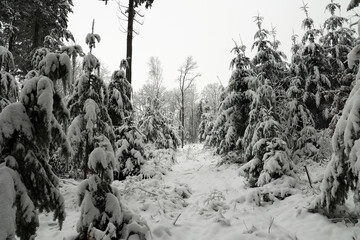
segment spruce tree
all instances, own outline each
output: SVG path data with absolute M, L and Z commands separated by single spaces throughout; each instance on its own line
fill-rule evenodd
M 202 99 L 200 103 L 206 106 L 203 106 L 203 112 L 201 116 L 201 121 L 199 125 L 199 131 L 198 136 L 199 142 L 204 142 L 210 135 L 212 129 L 213 128 L 208 125 L 213 125 L 213 115 L 210 106 L 208 106 L 205 102 L 204 104 Z
M 239 46 L 235 43 L 233 50 L 237 56 L 232 61 L 230 67 L 234 69 L 230 78 L 229 83 L 223 94 L 223 99 L 220 104 L 219 110 L 219 114 L 214 123 L 211 136 L 209 140 L 210 145 L 216 147 L 218 153 L 223 154 L 236 149 L 236 145 L 239 139 L 243 137 L 249 118 L 249 108 L 251 101 L 250 96 L 248 92 L 249 88 L 249 84 L 254 75 L 253 71 L 250 68 L 250 59 L 245 56 L 245 46 L 243 45 Z
M 225 94 L 225 88 L 219 83 L 211 83 L 206 85 L 201 93 L 202 97 L 200 104 L 202 107 L 202 114 L 200 117 L 199 130 L 198 137 L 199 141 L 203 142 L 204 140 L 206 146 L 208 145 L 211 137 L 211 132 L 214 125 L 214 121 L 220 110 L 220 103 L 224 100 Z M 235 61 L 236 58 L 232 60 Z
M 132 90 L 130 83 L 126 80 L 125 70 L 128 65 L 126 60 L 122 60 L 120 66 L 120 70 L 118 70 L 113 73 L 111 81 L 109 85 L 110 94 L 108 107 L 111 119 L 115 127 L 114 134 L 115 132 L 115 142 L 116 152 L 115 157 L 119 163 L 118 174 L 117 178 L 120 180 L 124 179 L 130 175 L 137 175 L 142 173 L 142 167 L 145 163 L 147 159 L 144 143 L 145 139 L 144 136 L 135 125 L 133 113 L 133 107 L 129 97 Z
M 68 129 L 67 135 L 73 149 L 71 156 L 72 163 L 75 170 L 81 167 L 84 179 L 87 179 L 88 167 L 87 163 L 89 155 L 94 148 L 94 139 L 96 136 L 103 135 L 107 137 L 113 145 L 115 138 L 112 126 L 112 122 L 107 110 L 107 106 L 109 99 L 107 88 L 103 80 L 93 73 L 95 69 L 99 70 L 100 62 L 91 52 L 95 44 L 95 40 L 100 41 L 100 36 L 92 32 L 87 35 L 86 42 L 89 45 L 90 51 L 83 59 L 83 66 L 84 74 L 76 81 L 74 89 L 68 100 L 67 104 L 69 108 L 72 119 L 72 121 Z
M 109 139 L 105 135 L 100 135 L 94 138 L 94 148 L 90 154 L 88 160 L 87 165 L 92 174 L 89 178 L 80 183 L 78 191 L 79 202 L 81 209 L 80 219 L 77 224 L 77 230 L 79 234 L 77 238 L 82 240 L 93 239 L 130 239 L 131 237 L 138 239 L 145 239 L 145 235 L 148 231 L 146 223 L 127 209 L 121 202 L 121 198 L 119 190 L 111 185 L 113 178 L 113 173 L 116 166 L 117 165 L 112 145 Z
M 5 192 L 0 201 L 8 203 L 8 209 L 1 209 L 1 216 L 13 220 L 8 224 L 12 226 L 5 231 L 0 231 L 1 239 L 13 238 L 15 234 L 22 239 L 31 239 L 34 235 L 39 224 L 38 217 L 38 212 L 54 212 L 54 220 L 59 220 L 60 230 L 65 217 L 65 207 L 64 200 L 59 190 L 59 181 L 52 171 L 48 163 L 51 144 L 61 146 L 63 154 L 68 155 L 71 150 L 60 122 L 69 118 L 69 113 L 64 104 L 57 81 L 62 79 L 64 91 L 69 81 L 70 65 L 70 60 L 67 55 L 48 52 L 38 63 L 37 70 L 33 71 L 25 81 L 19 97 L 20 101 L 6 106 L 0 114 L 0 178 L 2 183 L 7 184 Z
M 344 71 L 347 66 L 347 55 L 351 50 L 354 39 L 353 34 L 354 34 L 354 30 L 345 26 L 348 21 L 346 18 L 336 15 L 336 10 L 340 11 L 341 5 L 332 1 L 326 6 L 325 10 L 330 13 L 330 17 L 324 21 L 324 26 L 326 33 L 323 38 L 322 43 L 325 51 L 330 59 L 331 71 L 332 78 L 331 81 L 332 83 L 337 84 L 335 82 L 339 76 Z M 335 75 L 340 74 L 337 76 Z
M 139 130 L 144 134 L 145 138 L 145 143 L 153 143 L 157 149 L 171 149 L 176 150 L 180 142 L 178 135 L 174 128 L 171 124 L 169 120 L 165 118 L 159 108 L 159 104 L 157 99 L 152 100 L 148 98 L 148 103 L 145 107 L 144 115 L 140 116 L 138 126 L 139 124 Z
M 353 200 L 357 206 L 360 202 L 359 169 L 359 130 L 358 126 L 360 122 L 359 116 L 360 104 L 359 106 L 360 86 L 360 72 L 358 69 L 355 85 L 352 90 L 342 112 L 342 114 L 337 123 L 332 139 L 332 148 L 333 150 L 330 162 L 328 163 L 321 186 L 321 191 L 320 195 L 315 202 L 315 208 L 319 211 L 331 217 L 338 214 L 336 210 L 338 205 L 343 205 L 348 197 L 350 189 L 354 191 Z M 354 67 L 358 64 L 360 47 L 358 43 L 348 55 L 348 65 L 350 69 Z
M 334 131 L 336 123 L 340 116 L 346 100 L 348 97 L 351 90 L 351 85 L 354 81 L 356 72 L 352 70 L 348 69 L 347 60 L 347 55 L 350 51 L 353 45 L 354 40 L 354 30 L 345 26 L 348 21 L 346 18 L 336 15 L 336 11 L 340 11 L 340 5 L 332 0 L 326 7 L 326 11 L 330 12 L 330 17 L 325 21 L 324 26 L 326 33 L 323 39 L 323 45 L 331 67 L 328 76 L 332 85 L 331 90 L 326 93 L 325 97 L 331 104 L 328 111 L 329 119 L 332 119 L 330 125 L 331 130 Z
M 120 64 L 120 70 L 114 71 L 113 75 L 112 75 L 110 84 L 109 85 L 109 106 L 108 111 L 113 123 L 114 127 L 118 127 L 126 123 L 126 121 L 130 116 L 132 114 L 133 108 L 132 104 L 129 97 L 132 90 L 131 84 L 127 80 L 125 75 L 125 71 L 128 65 L 126 60 L 122 60 Z
M 246 177 L 251 187 L 262 186 L 284 175 L 292 175 L 292 163 L 289 157 L 289 152 L 281 124 L 278 112 L 279 102 L 278 95 L 282 90 L 280 89 L 281 77 L 284 73 L 282 62 L 282 55 L 277 50 L 277 46 L 273 45 L 267 38 L 269 32 L 262 28 L 262 24 L 263 18 L 259 15 L 254 18 L 259 30 L 255 33 L 255 42 L 252 47 L 257 47 L 257 52 L 253 60 L 255 66 L 255 70 L 258 75 L 249 83 L 252 102 L 250 106 L 249 120 L 242 139 L 241 144 L 245 152 L 244 157 L 247 162 L 240 169 L 240 175 Z
M 281 116 L 281 121 L 285 127 L 284 129 L 287 140 L 286 142 L 293 153 L 293 160 L 297 161 L 301 159 L 308 158 L 315 153 L 312 151 L 318 149 L 315 147 L 317 138 L 316 137 L 317 133 L 314 128 L 315 124 L 311 113 L 305 104 L 303 100 L 306 72 L 306 68 L 304 64 L 303 57 L 301 53 L 303 45 L 296 40 L 297 35 L 293 34 L 292 38 L 293 44 L 291 49 L 292 53 L 292 58 L 288 74 L 284 82 L 288 82 L 289 86 L 286 91 L 286 96 L 283 114 Z
M 6 46 L 14 54 L 16 73 L 23 76 L 32 69 L 31 62 L 31 57 L 34 52 L 37 49 L 42 46 L 46 36 L 51 36 L 51 41 L 59 43 L 65 41 L 74 40 L 72 34 L 67 30 L 68 24 L 68 17 L 70 13 L 72 13 L 73 0 L 62 0 L 60 1 L 46 0 L 40 1 L 0 1 L 0 21 L 4 21 L 11 25 L 11 33 L 8 37 Z M 59 50 L 57 47 L 55 50 Z
M 252 50 L 256 50 L 255 57 L 251 60 L 256 74 L 264 74 L 266 78 L 270 80 L 270 85 L 275 91 L 277 100 L 278 102 L 278 97 L 282 92 L 282 84 L 281 80 L 283 79 L 286 65 L 285 64 L 286 55 L 281 51 L 279 49 L 280 41 L 276 39 L 276 29 L 274 28 L 270 31 L 262 27 L 264 18 L 258 14 L 258 15 L 254 17 L 254 21 L 257 25 L 258 29 L 254 36 L 255 41 L 252 46 Z M 273 37 L 273 41 L 269 40 L 270 35 Z
M 286 142 L 283 140 L 281 124 L 278 122 L 277 117 L 273 110 L 275 106 L 275 93 L 273 89 L 269 84 L 269 81 L 260 75 L 254 83 L 257 86 L 253 96 L 253 100 L 251 104 L 251 109 L 249 115 L 249 122 L 244 134 L 242 141 L 242 145 L 245 150 L 245 158 L 248 162 L 240 168 L 240 175 L 246 177 L 251 187 L 262 186 L 274 179 L 279 178 L 283 175 L 292 175 L 292 163 L 290 162 L 288 148 Z
M 8 49 L 0 45 L 0 112 L 2 111 L 4 107 L 5 107 L 11 103 L 16 102 L 18 99 L 19 91 L 19 87 L 17 82 L 14 77 L 8 70 L 10 66 L 14 67 L 14 62 L 12 54 Z
M 301 42 L 305 45 L 302 54 L 307 71 L 307 75 L 305 79 L 304 96 L 303 95 L 304 101 L 307 107 L 313 115 L 316 129 L 322 129 L 327 127 L 331 119 L 329 117 L 329 109 L 330 103 L 325 98 L 326 92 L 332 88 L 332 84 L 328 76 L 330 71 L 330 65 L 323 46 L 316 42 L 316 37 L 321 36 L 321 31 L 314 28 L 314 22 L 308 13 L 308 7 L 306 3 L 302 8 L 306 16 L 302 23 L 302 27 L 305 31 Z
M 145 154 L 145 138 L 144 136 L 135 125 L 133 119 L 129 119 L 126 124 L 123 124 L 122 126 L 115 129 L 116 143 L 117 150 L 116 151 L 116 157 L 120 164 L 119 169 L 119 180 L 124 180 L 127 176 L 142 175 L 145 177 L 151 177 L 146 174 L 143 168 L 147 160 L 147 154 Z

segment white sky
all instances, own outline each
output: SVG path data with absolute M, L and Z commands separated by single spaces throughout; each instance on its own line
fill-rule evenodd
M 253 42 L 253 37 L 257 28 L 253 20 L 258 11 L 264 18 L 263 27 L 271 31 L 271 24 L 277 28 L 277 37 L 282 43 L 281 50 L 290 58 L 291 37 L 293 29 L 301 38 L 303 32 L 301 28 L 301 22 L 306 16 L 300 9 L 303 0 L 224 0 L 220 1 L 210 0 L 154 0 L 153 7 L 142 12 L 145 13 L 144 25 L 138 27 L 140 34 L 134 37 L 133 44 L 133 87 L 136 92 L 147 80 L 148 72 L 147 62 L 151 56 L 158 56 L 164 70 L 164 85 L 169 89 L 177 87 L 176 80 L 179 68 L 188 55 L 192 55 L 199 65 L 198 71 L 203 75 L 196 82 L 199 92 L 208 83 L 218 82 L 217 75 L 221 80 L 223 85 L 227 85 L 230 76 L 229 63 L 234 56 L 230 51 L 234 45 L 232 39 L 239 41 L 239 33 L 247 49 L 247 55 L 251 57 L 255 50 L 251 53 L 251 46 Z M 102 39 L 93 52 L 108 68 L 111 72 L 117 69 L 121 59 L 126 57 L 126 34 L 120 31 L 120 26 L 117 16 L 117 5 L 114 1 L 110 0 L 106 6 L 104 2 L 97 0 L 74 0 L 74 13 L 69 16 L 69 29 L 74 35 L 78 44 L 82 46 L 84 51 L 89 52 L 85 42 L 85 35 L 91 31 L 92 19 L 95 19 L 95 33 L 99 33 Z M 316 28 L 331 14 L 328 12 L 324 13 L 325 7 L 331 0 L 307 0 L 309 8 L 309 15 L 314 19 Z M 341 16 L 348 17 L 354 13 L 345 11 L 350 0 L 336 0 L 342 7 Z M 122 0 L 122 4 L 126 5 L 129 0 Z M 122 24 L 126 27 L 126 23 Z

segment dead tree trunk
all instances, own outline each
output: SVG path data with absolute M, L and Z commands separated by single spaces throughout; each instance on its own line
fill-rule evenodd
M 134 6 L 134 0 L 129 0 L 128 14 L 128 18 L 127 37 L 127 51 L 126 56 L 128 63 L 128 67 L 126 70 L 126 77 L 130 84 L 132 83 L 132 50 L 133 30 L 133 24 L 135 15 Z

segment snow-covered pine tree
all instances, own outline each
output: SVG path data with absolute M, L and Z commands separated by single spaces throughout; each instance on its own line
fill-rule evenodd
M 255 41 L 252 46 L 252 50 L 256 49 L 257 52 L 252 60 L 252 65 L 253 63 L 255 73 L 258 74 L 263 73 L 270 82 L 269 83 L 274 90 L 276 94 L 276 100 L 279 101 L 279 97 L 283 92 L 282 82 L 281 81 L 284 77 L 286 66 L 285 60 L 286 56 L 283 52 L 279 50 L 280 41 L 276 39 L 276 29 L 273 27 L 271 31 L 265 30 L 262 26 L 264 18 L 258 14 L 258 15 L 254 17 L 254 21 L 257 25 L 258 29 L 254 36 Z M 271 35 L 273 37 L 273 41 L 268 40 Z
M 0 114 L 0 175 L 2 192 L 0 202 L 7 204 L 5 208 L 1 208 L 1 217 L 10 221 L 1 224 L 0 239 L 13 239 L 15 234 L 22 239 L 32 239 L 39 224 L 38 219 L 38 212 L 47 211 L 54 211 L 54 220 L 58 219 L 60 229 L 65 218 L 65 209 L 64 200 L 59 190 L 59 181 L 52 171 L 48 163 L 50 144 L 56 144 L 62 148 L 64 154 L 70 154 L 71 150 L 60 123 L 64 119 L 69 118 L 69 113 L 64 104 L 56 82 L 62 78 L 64 90 L 69 81 L 70 67 L 70 60 L 66 54 L 57 54 L 49 52 L 38 63 L 38 71 L 34 71 L 24 82 L 20 95 L 20 102 L 9 104 Z
M 120 192 L 117 188 L 110 186 L 113 179 L 113 174 L 116 163 L 114 152 L 111 142 L 104 135 L 100 135 L 94 138 L 94 150 L 90 153 L 87 164 L 92 174 L 89 178 L 80 183 L 78 192 L 79 202 L 81 209 L 81 213 L 80 218 L 77 224 L 77 230 L 79 234 L 77 239 L 81 240 L 94 239 L 131 239 L 136 237 L 136 239 L 145 239 L 145 235 L 148 231 L 146 223 L 127 209 L 121 202 Z
M 133 107 L 129 97 L 132 91 L 131 84 L 127 80 L 125 75 L 125 71 L 128 65 L 126 60 L 122 60 L 120 64 L 120 70 L 114 71 L 113 75 L 112 75 L 110 84 L 109 85 L 109 102 L 108 111 L 113 123 L 114 127 L 118 127 L 126 123 L 126 119 L 130 117 L 133 111 Z
M 255 70 L 258 74 L 248 86 L 254 91 L 249 91 L 252 95 L 252 102 L 250 106 L 249 121 L 242 139 L 241 144 L 245 152 L 245 160 L 249 161 L 240 168 L 240 175 L 247 177 L 250 187 L 262 186 L 273 180 L 281 177 L 284 175 L 292 175 L 292 163 L 290 160 L 288 147 L 285 139 L 283 130 L 279 122 L 278 107 L 279 101 L 277 93 L 280 93 L 284 90 L 279 86 L 281 78 L 284 73 L 282 58 L 284 57 L 281 53 L 277 51 L 278 42 L 274 38 L 274 43 L 270 43 L 267 39 L 269 32 L 261 27 L 263 18 L 259 15 L 254 18 L 259 30 L 255 33 L 255 41 L 253 48 L 256 46 L 258 50 L 253 60 L 255 66 Z
M 334 0 L 331 0 L 329 4 L 326 6 L 325 10 L 329 11 L 330 17 L 324 21 L 324 26 L 326 33 L 323 38 L 322 43 L 325 51 L 330 59 L 331 71 L 331 82 L 337 86 L 336 83 L 340 78 L 339 76 L 344 70 L 347 66 L 347 55 L 351 50 L 353 41 L 355 40 L 353 36 L 355 31 L 352 29 L 345 26 L 348 21 L 346 18 L 336 15 L 336 11 L 342 10 L 340 4 L 334 2 Z
M 260 75 L 253 84 L 256 86 L 255 91 L 253 95 L 249 117 L 249 123 L 246 129 L 241 143 L 245 151 L 245 158 L 248 162 L 240 168 L 240 175 L 246 177 L 251 187 L 262 186 L 274 179 L 279 178 L 283 175 L 292 175 L 292 164 L 289 158 L 288 148 L 286 143 L 283 139 L 283 134 L 281 126 L 277 119 L 277 117 L 273 110 L 275 107 L 275 93 L 273 89 L 269 84 L 269 81 Z
M 212 130 L 211 136 L 209 140 L 209 144 L 216 147 L 218 153 L 223 154 L 236 149 L 237 141 L 242 138 L 248 122 L 249 114 L 249 108 L 251 101 L 251 97 L 248 92 L 249 88 L 249 83 L 254 76 L 253 72 L 250 68 L 250 59 L 245 56 L 245 46 L 235 43 L 235 47 L 231 50 L 235 52 L 236 56 L 232 61 L 230 67 L 234 69 L 230 78 L 229 83 L 223 94 L 224 99 L 221 101 L 219 109 L 219 114 L 214 123 Z
M 2 109 L 11 103 L 15 102 L 18 100 L 19 90 L 18 84 L 13 75 L 6 70 L 10 68 L 10 66 L 14 67 L 14 62 L 12 54 L 8 49 L 3 46 L 0 45 L 0 111 L 1 113 Z
M 0 45 L 0 55 L 1 59 L 0 60 L 0 64 L 1 70 L 5 70 L 4 71 L 10 68 L 10 67 L 14 67 L 14 59 L 12 53 L 5 47 Z
M 100 39 L 99 35 L 93 33 L 89 33 L 86 38 L 86 43 L 89 44 L 90 51 L 83 59 L 83 66 L 84 74 L 76 81 L 73 93 L 69 97 L 67 104 L 69 108 L 72 120 L 67 133 L 68 139 L 73 149 L 71 156 L 73 167 L 76 171 L 80 166 L 84 174 L 84 179 L 87 178 L 88 167 L 87 164 L 89 155 L 94 148 L 94 139 L 96 136 L 103 135 L 107 137 L 113 145 L 115 138 L 113 130 L 112 122 L 107 110 L 107 107 L 109 99 L 107 88 L 103 80 L 93 73 L 94 69 L 99 69 L 100 64 L 98 59 L 91 53 L 96 41 Z
M 135 125 L 133 121 L 131 116 L 123 125 L 115 129 L 116 143 L 117 150 L 116 151 L 116 157 L 120 164 L 119 171 L 119 180 L 123 180 L 128 176 L 139 175 L 141 174 L 145 177 L 151 177 L 146 174 L 143 167 L 147 160 L 147 156 L 145 153 L 145 137 L 139 130 Z
M 110 94 L 108 107 L 110 116 L 114 124 L 115 128 L 114 133 L 115 133 L 116 141 L 115 145 L 117 150 L 116 151 L 115 157 L 119 163 L 119 169 L 116 169 L 119 173 L 118 179 L 125 179 L 128 175 L 137 175 L 141 173 L 142 166 L 146 161 L 147 157 L 145 153 L 145 148 L 144 143 L 145 139 L 144 136 L 135 125 L 133 118 L 133 107 L 129 97 L 132 90 L 130 83 L 127 80 L 125 74 L 125 70 L 128 65 L 126 60 L 122 60 L 120 64 L 120 70 L 115 71 L 112 76 L 111 83 L 109 84 Z
M 207 147 L 212 145 L 210 143 L 212 138 L 212 133 L 214 125 L 214 120 L 212 120 L 207 123 L 205 127 L 204 134 L 206 136 L 204 144 Z
M 317 138 L 317 133 L 314 127 L 315 124 L 311 113 L 307 108 L 303 100 L 306 72 L 306 67 L 304 66 L 303 59 L 301 52 L 302 48 L 302 44 L 298 43 L 296 39 L 297 35 L 293 34 L 292 38 L 293 44 L 291 49 L 292 53 L 292 59 L 287 77 L 283 80 L 289 84 L 289 86 L 286 91 L 284 110 L 281 115 L 281 123 L 285 126 L 284 128 L 287 144 L 294 154 L 293 160 L 296 161 L 300 159 L 308 158 L 313 155 L 317 148 L 315 147 Z M 308 134 L 310 129 L 315 130 Z M 311 135 L 311 133 L 315 133 L 315 135 Z
M 144 134 L 145 138 L 145 143 L 153 143 L 157 149 L 171 149 L 176 150 L 180 142 L 177 132 L 174 128 L 170 123 L 170 121 L 163 116 L 158 106 L 157 99 L 152 100 L 148 98 L 148 103 L 145 107 L 144 115 L 140 116 L 138 126 L 139 124 L 139 130 Z
M 360 149 L 359 132 L 359 127 L 360 120 L 359 116 L 360 106 L 360 69 L 358 66 L 358 72 L 356 76 L 356 81 L 342 112 L 342 114 L 336 125 L 335 131 L 332 138 L 332 145 L 333 151 L 331 159 L 327 166 L 321 186 L 321 193 L 314 203 L 317 210 L 331 217 L 337 214 L 336 209 L 338 205 L 343 205 L 348 197 L 348 194 L 350 189 L 354 191 L 354 195 L 353 199 L 357 208 L 360 204 L 360 183 L 359 179 L 360 175 L 360 167 L 359 153 Z M 360 58 L 360 46 L 358 43 L 350 52 L 348 55 L 348 65 L 350 69 L 357 65 Z
M 255 41 L 252 46 L 252 50 L 256 49 L 256 53 L 252 61 L 254 68 L 254 72 L 259 76 L 264 76 L 267 80 L 268 83 L 272 88 L 275 94 L 275 102 L 272 108 L 273 113 L 278 116 L 282 114 L 282 109 L 284 109 L 284 95 L 286 95 L 285 89 L 288 85 L 288 83 L 283 81 L 287 71 L 287 69 L 285 61 L 286 57 L 284 53 L 279 50 L 280 42 L 276 37 L 277 32 L 274 26 L 271 31 L 266 30 L 263 26 L 263 22 L 264 18 L 258 14 L 257 16 L 254 16 L 254 21 L 258 28 L 254 36 Z M 252 86 L 252 90 L 255 92 L 258 86 Z M 272 41 L 268 38 L 272 37 Z M 253 81 L 258 83 L 258 81 Z
M 1 21 L 0 19 L 0 46 L 4 46 L 5 47 L 10 51 L 12 51 L 12 49 L 8 49 L 13 47 L 12 45 L 13 43 L 12 42 L 14 39 L 14 35 L 20 30 L 12 24 L 12 22 L 16 16 L 15 12 L 11 9 L 8 8 L 8 15 L 11 17 L 7 17 L 6 21 Z
M 330 0 L 332 1 L 326 6 L 326 10 L 330 12 L 330 17 L 325 21 L 324 26 L 326 33 L 323 38 L 322 43 L 331 67 L 329 72 L 328 77 L 332 85 L 330 91 L 325 92 L 325 99 L 331 103 L 328 114 L 330 120 L 331 118 L 330 129 L 334 130 L 336 123 L 340 116 L 346 100 L 348 97 L 351 90 L 351 85 L 355 78 L 356 72 L 347 68 L 347 55 L 350 51 L 353 45 L 354 40 L 354 30 L 345 26 L 348 21 L 346 18 L 336 15 L 336 10 L 340 11 L 340 4 L 334 2 L 334 0 Z
M 303 94 L 304 101 L 307 107 L 313 115 L 315 123 L 317 129 L 321 128 L 322 129 L 328 127 L 330 121 L 329 114 L 329 109 L 330 103 L 325 98 L 326 91 L 330 89 L 332 85 L 328 76 L 330 72 L 330 64 L 323 47 L 318 43 L 315 42 L 316 37 L 321 36 L 321 30 L 314 28 L 314 23 L 313 18 L 309 17 L 307 4 L 304 4 L 302 8 L 306 15 L 306 17 L 302 23 L 302 27 L 305 31 L 301 42 L 305 45 L 308 41 L 308 43 L 304 48 L 302 54 L 307 73 L 305 80 L 304 95 Z
M 213 113 L 211 110 L 210 106 L 206 105 L 208 104 L 203 102 L 205 101 L 203 100 L 199 103 L 203 105 L 202 110 L 203 108 L 203 112 L 201 116 L 201 121 L 199 125 L 198 136 L 199 142 L 204 142 L 211 133 L 210 131 L 209 133 L 209 125 L 213 125 L 213 117 L 214 119 Z M 211 128 L 212 130 L 212 127 Z
M 199 105 L 202 107 L 202 114 L 200 117 L 199 129 L 198 138 L 201 142 L 205 142 L 205 146 L 209 145 L 209 142 L 211 137 L 211 133 L 214 123 L 215 118 L 218 114 L 220 105 L 220 103 L 224 100 L 225 96 L 224 92 L 225 90 L 221 83 L 211 83 L 206 85 L 203 90 L 201 94 L 202 98 Z

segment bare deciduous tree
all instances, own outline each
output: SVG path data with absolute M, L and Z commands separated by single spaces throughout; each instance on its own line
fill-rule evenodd
M 153 105 L 159 110 L 160 103 L 164 101 L 163 96 L 166 88 L 162 85 L 163 81 L 163 70 L 160 61 L 158 57 L 150 57 L 148 64 L 149 67 L 148 78 L 147 82 L 142 86 L 142 88 L 137 91 L 134 96 L 134 104 L 137 111 L 141 112 L 144 106 L 148 103 L 148 99 L 155 100 L 155 98 L 157 103 Z M 165 105 L 161 103 L 162 107 Z
M 185 113 L 186 117 L 185 121 L 186 139 L 191 143 L 195 143 L 197 138 L 198 132 L 198 126 L 200 122 L 200 118 L 198 118 L 199 96 L 197 92 L 196 87 L 195 85 L 192 85 L 188 90 L 186 94 L 185 95 L 186 100 L 185 103 Z
M 161 66 L 161 63 L 158 57 L 150 57 L 150 59 L 148 63 L 149 69 L 149 74 L 148 72 L 149 78 L 149 84 L 150 82 L 152 86 L 154 91 L 154 97 L 158 99 L 160 98 L 161 90 L 162 90 L 163 74 L 163 70 Z
M 180 96 L 181 105 L 180 114 L 180 119 L 182 128 L 181 131 L 181 142 L 182 148 L 184 145 L 184 138 L 185 118 L 185 93 L 194 82 L 196 78 L 200 77 L 202 75 L 199 73 L 195 73 L 195 72 L 198 67 L 196 60 L 195 62 L 192 56 L 189 56 L 179 70 L 178 70 L 180 74 L 177 80 L 179 82 Z

